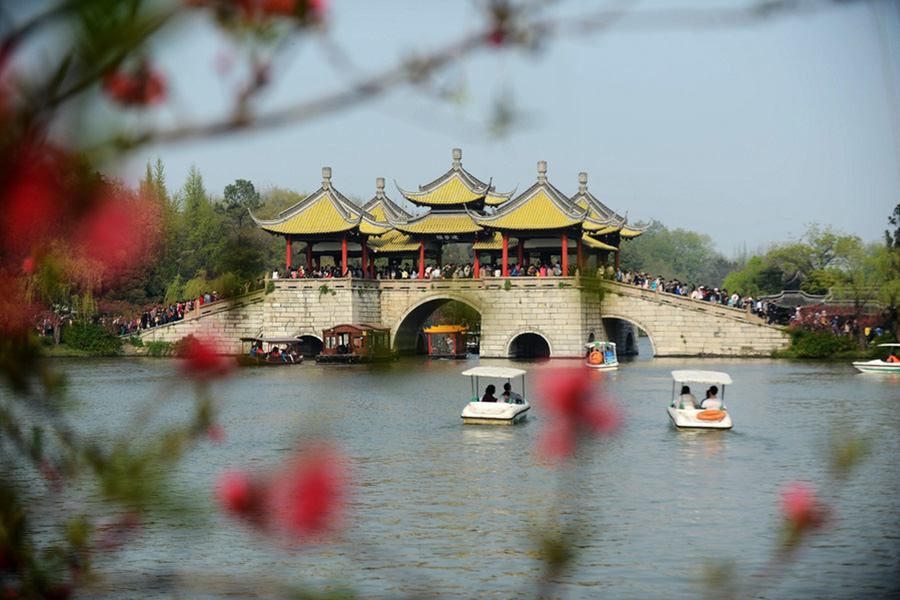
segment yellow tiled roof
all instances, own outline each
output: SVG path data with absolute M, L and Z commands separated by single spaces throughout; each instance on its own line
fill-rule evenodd
M 384 235 L 374 238 L 369 239 L 367 245 L 375 252 L 387 253 L 390 252 L 411 252 L 419 250 L 419 241 L 406 234 L 401 233 L 395 230 L 392 230 Z
M 453 212 L 449 213 L 431 212 L 419 219 L 400 224 L 394 223 L 395 228 L 406 233 L 415 234 L 449 234 L 474 233 L 483 230 L 467 213 Z
M 323 234 L 347 231 L 353 229 L 357 226 L 356 220 L 348 221 L 329 200 L 324 194 L 320 199 L 295 215 L 279 223 L 268 222 L 259 224 L 263 229 L 272 233 L 297 235 L 310 234 Z M 350 215 L 355 219 L 359 215 Z
M 523 230 L 560 229 L 581 223 L 583 219 L 573 218 L 560 210 L 544 191 L 540 191 L 526 202 L 511 212 L 496 219 L 478 220 L 485 225 L 498 229 Z
M 622 238 L 632 238 L 640 236 L 644 233 L 644 229 L 635 229 L 624 227 L 619 232 Z
M 458 175 L 454 175 L 436 189 L 428 192 L 416 193 L 406 192 L 406 197 L 411 200 L 419 204 L 434 205 L 452 205 L 468 203 L 483 198 L 485 194 L 477 194 L 473 192 L 463 183 Z
M 493 236 L 489 238 L 480 240 L 473 244 L 473 250 L 502 250 L 502 233 L 496 231 Z M 519 242 L 517 238 L 510 237 L 508 240 L 508 248 L 517 247 Z
M 618 248 L 595 239 L 586 234 L 582 236 L 582 242 L 586 245 L 593 248 L 616 251 L 618 251 Z
M 362 220 L 359 225 L 359 230 L 361 234 L 372 236 L 378 236 L 386 233 L 391 230 L 391 225 L 380 226 L 366 220 Z
M 613 233 L 619 230 L 619 227 L 610 226 L 606 225 L 598 225 L 596 229 L 592 227 L 592 225 L 586 222 L 583 227 L 586 230 L 591 232 L 591 235 L 603 235 Z

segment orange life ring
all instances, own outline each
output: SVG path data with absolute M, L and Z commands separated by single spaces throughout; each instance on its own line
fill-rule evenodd
M 603 357 L 602 353 L 597 350 L 594 350 L 590 352 L 588 359 L 590 364 L 597 365 L 603 363 Z
M 725 411 L 715 409 L 713 410 L 705 410 L 701 412 L 696 415 L 698 419 L 706 421 L 715 421 L 722 420 L 726 415 Z

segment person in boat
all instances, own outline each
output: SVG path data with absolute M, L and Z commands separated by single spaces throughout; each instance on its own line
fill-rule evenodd
M 515 392 L 511 391 L 511 384 L 508 382 L 504 384 L 504 391 L 501 396 L 502 400 L 507 403 L 514 404 L 524 404 L 524 400 L 521 395 Z
M 705 410 L 721 410 L 722 406 L 722 401 L 717 398 L 718 388 L 714 385 L 708 389 L 705 399 L 700 403 L 700 407 Z
M 496 390 L 495 385 L 491 384 L 486 387 L 485 393 L 482 397 L 480 401 L 483 402 L 497 402 L 497 399 L 494 394 Z
M 886 360 L 886 362 L 893 363 L 900 363 L 900 358 L 897 357 L 893 350 L 892 350 L 889 356 Z
M 697 399 L 691 392 L 689 386 L 683 385 L 681 389 L 681 393 L 678 399 L 677 406 L 682 409 L 697 409 Z
M 612 350 L 611 347 L 607 347 L 604 353 L 604 362 L 607 364 L 611 364 L 615 362 L 615 355 Z

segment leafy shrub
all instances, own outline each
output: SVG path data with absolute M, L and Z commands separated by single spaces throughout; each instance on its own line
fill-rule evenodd
M 791 349 L 798 357 L 807 358 L 823 358 L 846 352 L 855 352 L 857 341 L 853 336 L 835 336 L 832 332 L 820 331 L 798 330 L 791 333 Z
M 160 357 L 167 356 L 173 353 L 174 343 L 163 341 L 153 341 L 146 344 L 148 350 L 147 355 L 153 357 Z
M 106 356 L 115 355 L 120 351 L 122 343 L 120 339 L 108 330 L 101 326 L 93 324 L 77 322 L 64 329 L 62 339 L 69 347 L 87 352 L 94 355 Z
M 145 346 L 143 341 L 140 337 L 136 336 L 131 336 L 128 340 L 129 344 L 135 347 L 141 347 Z

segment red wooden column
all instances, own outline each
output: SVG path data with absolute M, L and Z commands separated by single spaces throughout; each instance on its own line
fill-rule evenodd
M 567 236 L 565 232 L 563 232 L 562 237 L 561 267 L 562 272 L 562 276 L 567 276 L 568 270 L 568 255 L 567 240 Z
M 523 267 L 524 255 L 524 250 L 523 248 L 524 244 L 523 240 L 519 237 L 518 244 L 518 264 L 520 271 Z
M 502 277 L 509 277 L 508 262 L 508 236 L 507 232 L 503 232 L 502 237 Z
M 362 244 L 361 269 L 363 274 L 363 278 L 368 278 L 367 263 L 367 245 L 366 243 L 367 237 L 363 235 Z
M 286 268 L 288 271 L 291 267 L 292 242 L 292 237 L 289 233 L 286 237 Z
M 473 267 L 474 269 L 473 278 L 480 278 L 480 267 L 478 251 L 473 249 L 474 257 Z
M 419 280 L 424 279 L 425 246 L 424 242 L 424 238 L 420 238 L 419 261 L 419 271 L 418 276 Z
M 312 253 L 312 247 L 311 249 L 312 243 L 307 241 L 307 276 L 311 278 L 311 271 L 313 270 Z
M 348 247 L 347 243 L 346 234 L 342 234 L 341 259 L 341 277 L 347 272 L 348 266 Z
M 615 252 L 614 265 L 615 263 L 615 270 L 618 271 L 619 269 L 619 250 L 618 248 Z

